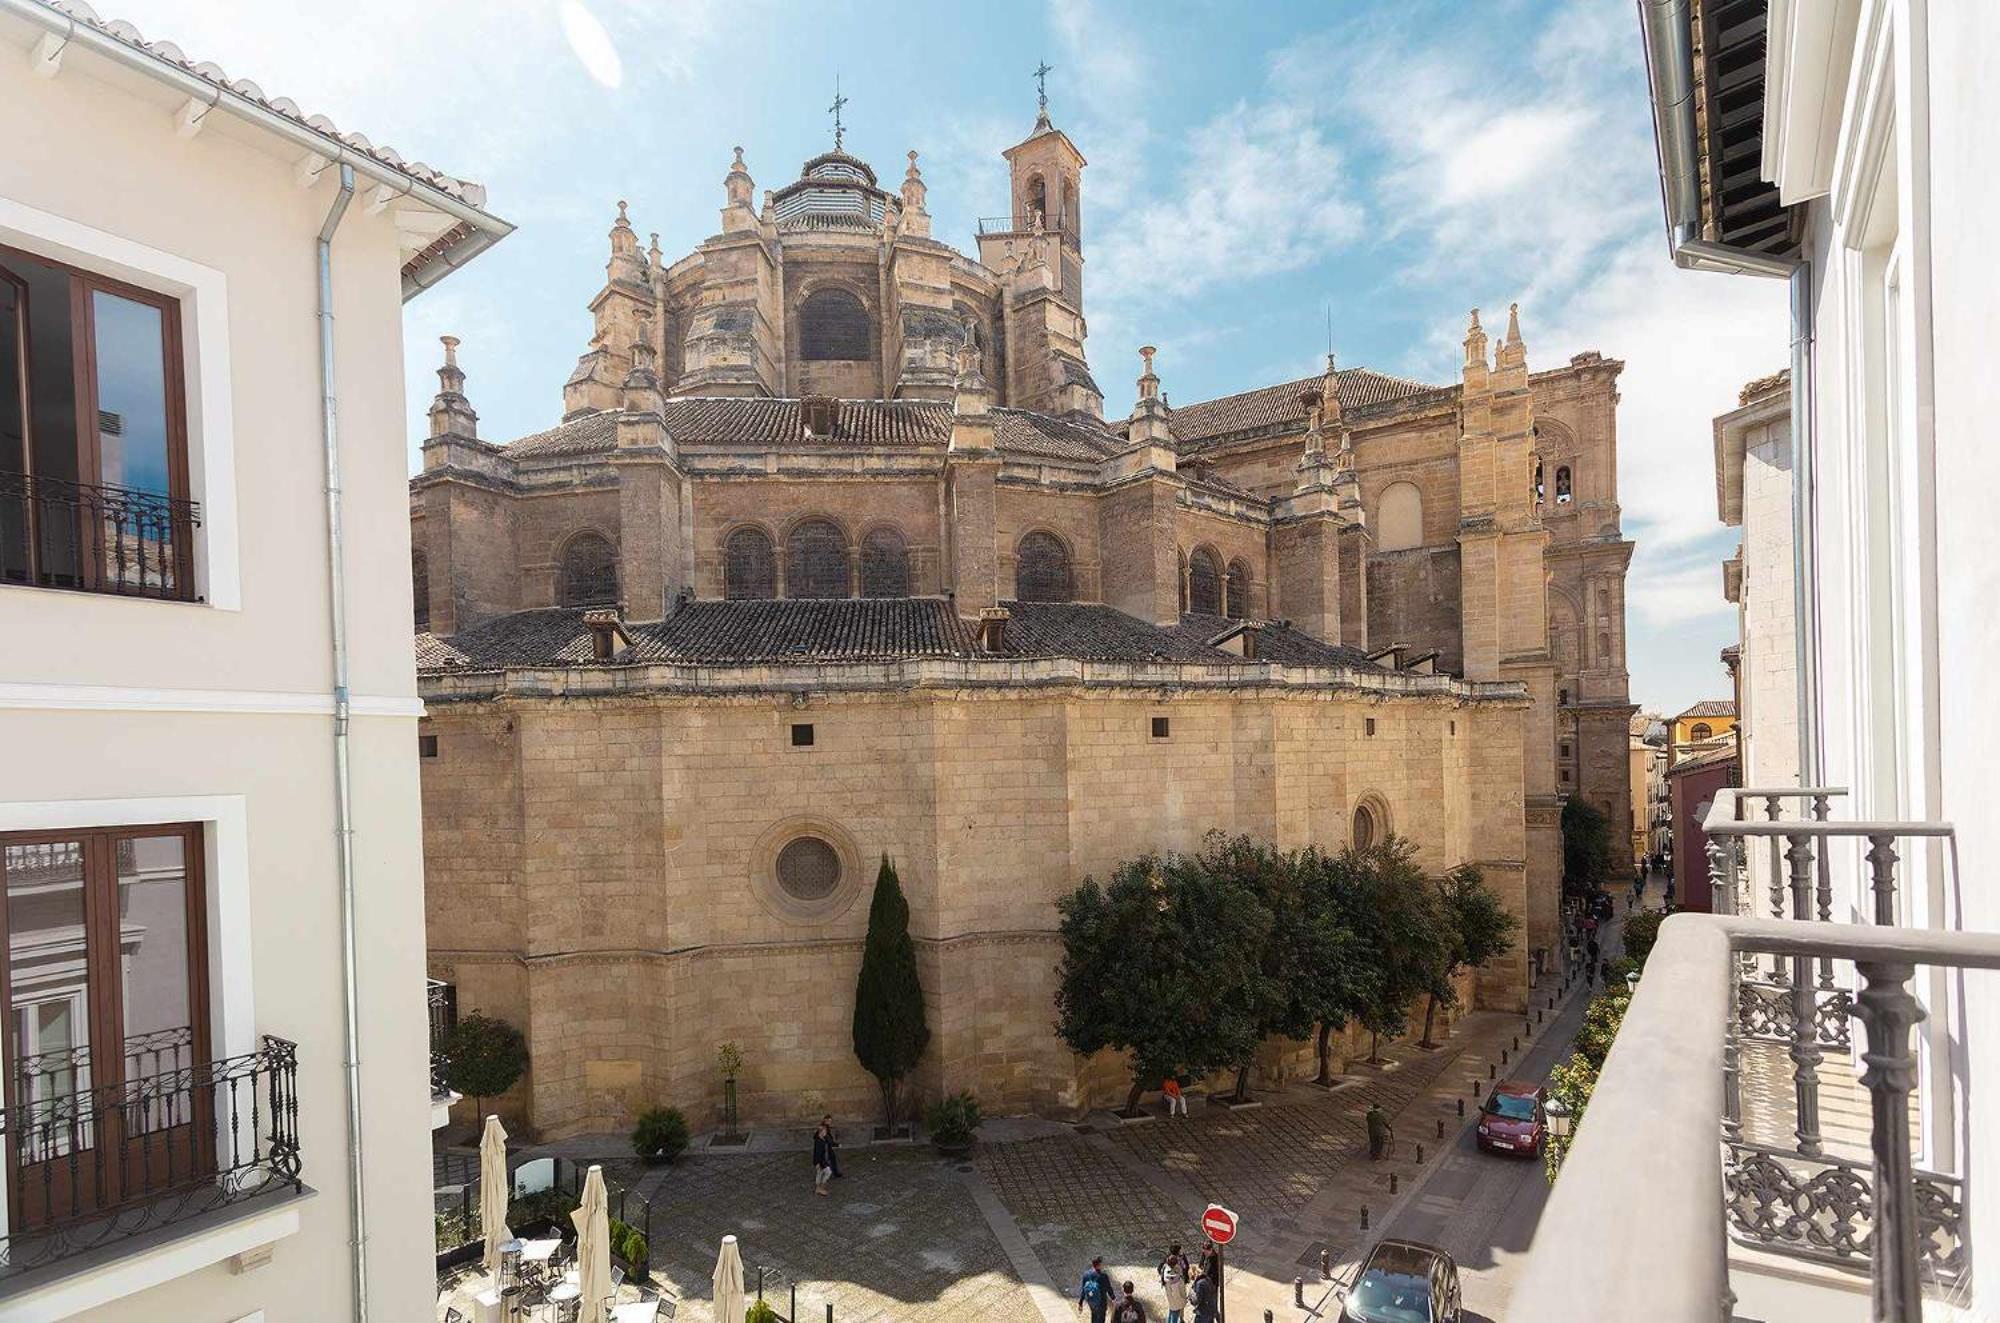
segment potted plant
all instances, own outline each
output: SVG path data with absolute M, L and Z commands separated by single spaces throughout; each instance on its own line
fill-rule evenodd
M 927 1109 L 926 1122 L 934 1147 L 943 1156 L 957 1158 L 969 1154 L 974 1142 L 974 1133 L 983 1120 L 980 1108 L 973 1091 L 965 1090 L 954 1096 L 948 1096 L 933 1104 Z
M 689 1127 L 684 1115 L 679 1109 L 655 1107 L 643 1112 L 638 1119 L 631 1137 L 635 1154 L 651 1166 L 675 1160 L 689 1145 Z

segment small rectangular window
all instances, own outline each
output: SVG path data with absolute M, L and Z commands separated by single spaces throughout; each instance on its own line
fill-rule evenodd
M 1365 735 L 1372 738 L 1376 733 L 1376 720 L 1373 718 L 1366 718 L 1364 724 Z
M 1455 737 L 1456 731 L 1456 725 L 1455 720 L 1448 722 L 1449 728 L 1449 734 Z
M 1170 718 L 1162 716 L 1151 717 L 1151 734 L 1153 739 L 1170 739 Z
M 1568 743 L 1563 743 L 1560 747 L 1560 756 L 1565 759 L 1572 757 L 1572 746 Z
M 438 737 L 433 734 L 423 734 L 418 737 L 420 758 L 431 759 L 438 757 L 439 750 Z
M 790 727 L 790 745 L 796 748 L 813 747 L 815 743 L 815 733 L 813 723 L 793 723 Z

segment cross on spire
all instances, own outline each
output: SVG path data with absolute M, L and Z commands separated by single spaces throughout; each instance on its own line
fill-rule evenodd
M 838 152 L 843 149 L 844 135 L 844 127 L 842 119 L 842 110 L 849 100 L 841 94 L 839 77 L 837 73 L 836 78 L 836 95 L 829 109 L 829 113 L 833 116 L 835 128 L 835 148 Z
M 1047 112 L 1048 100 L 1046 93 L 1046 78 L 1047 74 L 1054 71 L 1054 67 L 1049 65 L 1044 60 L 1038 62 L 1038 66 L 1033 75 L 1036 79 L 1038 84 L 1038 106 L 1040 118 L 1047 119 Z

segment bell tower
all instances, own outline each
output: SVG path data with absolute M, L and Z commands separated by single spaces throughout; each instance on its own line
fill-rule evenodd
M 1007 405 L 1059 414 L 1075 412 L 1102 417 L 1102 397 L 1089 372 L 1084 352 L 1082 209 L 1079 179 L 1086 160 L 1066 133 L 1053 125 L 1049 114 L 1045 78 L 1052 68 L 1044 63 L 1035 71 L 1040 89 L 1037 120 L 1029 136 L 1003 153 L 1009 167 L 1009 215 L 981 221 L 978 242 L 981 263 L 1004 278 L 1010 308 L 1006 378 L 1002 395 Z

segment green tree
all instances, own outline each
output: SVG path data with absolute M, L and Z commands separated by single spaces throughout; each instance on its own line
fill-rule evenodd
M 1614 867 L 1610 826 L 1607 818 L 1598 808 L 1579 798 L 1572 798 L 1565 803 L 1561 817 L 1561 830 L 1563 846 L 1563 885 L 1566 893 L 1582 895 L 1600 889 L 1610 878 Z
M 1377 1000 L 1381 971 L 1362 936 L 1359 911 L 1365 902 L 1359 876 L 1368 865 L 1366 857 L 1349 851 L 1328 853 L 1309 846 L 1295 857 L 1301 897 L 1297 914 L 1290 922 L 1291 961 L 1284 992 L 1289 1004 L 1284 1013 L 1288 1036 L 1314 1034 L 1318 1084 L 1331 1084 L 1331 1036 L 1362 1015 Z
M 909 909 L 893 866 L 884 854 L 878 871 L 862 962 L 858 978 L 853 1025 L 854 1052 L 865 1069 L 876 1078 L 882 1091 L 885 1127 L 895 1125 L 897 1088 L 923 1055 L 930 1037 L 912 942 L 908 932 Z
M 1371 1032 L 1371 1062 L 1379 1061 L 1380 1037 L 1398 1035 L 1405 1029 L 1410 1005 L 1434 986 L 1435 973 L 1446 957 L 1448 927 L 1435 889 L 1416 861 L 1414 844 L 1392 836 L 1377 846 L 1343 852 L 1352 875 L 1346 892 L 1347 914 L 1369 968 L 1356 985 L 1366 991 L 1354 1018 Z
M 1622 938 L 1625 955 L 1635 961 L 1641 972 L 1658 938 L 1660 926 L 1666 916 L 1662 910 L 1637 910 L 1627 915 L 1623 921 Z
M 443 1050 L 446 1059 L 445 1082 L 452 1091 L 474 1099 L 477 1113 L 484 1115 L 484 1099 L 506 1093 L 525 1073 L 529 1063 L 528 1049 L 522 1032 L 508 1022 L 476 1011 L 460 1019 L 445 1039 Z
M 1625 986 L 1616 985 L 1591 999 L 1570 1057 L 1552 1069 L 1546 1085 L 1551 1099 L 1559 1099 L 1571 1112 L 1570 1138 L 1562 1142 L 1551 1140 L 1545 1152 L 1545 1175 L 1552 1184 L 1568 1146 L 1573 1143 L 1599 1074 L 1629 1006 L 1630 992 Z
M 1461 865 L 1436 883 L 1438 905 L 1445 922 L 1444 939 L 1427 996 L 1422 1045 L 1433 1047 L 1434 1014 L 1440 1004 L 1453 1008 L 1459 1001 L 1454 980 L 1462 968 L 1476 968 L 1512 950 L 1520 924 L 1473 865 Z
M 1146 855 L 1122 863 L 1104 886 L 1092 878 L 1058 901 L 1063 952 L 1056 995 L 1057 1033 L 1074 1051 L 1088 1055 L 1109 1047 L 1129 1053 L 1133 1074 L 1124 1112 L 1134 1114 L 1141 1094 L 1173 1072 L 1199 1077 L 1249 1061 L 1257 1046 L 1271 994 L 1260 953 L 1272 934 L 1272 914 L 1232 870 L 1208 868 L 1198 857 Z

